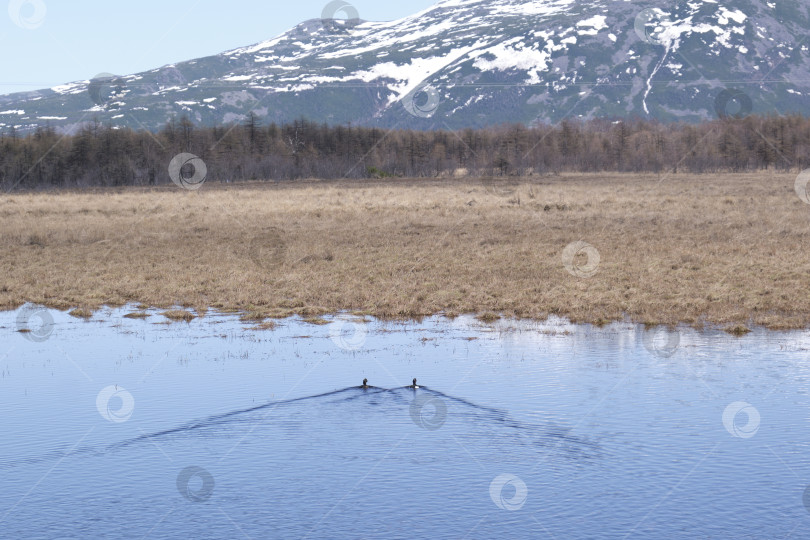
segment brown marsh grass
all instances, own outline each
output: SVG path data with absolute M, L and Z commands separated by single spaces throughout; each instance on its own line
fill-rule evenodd
M 166 309 L 181 308 L 238 311 L 252 321 L 298 314 L 316 320 L 320 315 L 345 310 L 386 318 L 417 318 L 433 314 L 476 313 L 486 321 L 501 316 L 543 319 L 552 314 L 597 324 L 626 319 L 649 324 L 714 324 L 743 331 L 747 324 L 778 328 L 804 328 L 810 323 L 810 249 L 810 208 L 794 194 L 795 175 L 769 174 L 674 176 L 599 174 L 525 178 L 508 181 L 468 179 L 307 182 L 283 184 L 207 185 L 196 193 L 175 188 L 107 190 L 8 195 L 0 199 L 0 244 L 3 253 L 0 277 L 0 308 L 10 310 L 28 301 L 62 309 L 94 310 L 101 306 L 134 303 Z M 580 240 L 598 250 L 600 264 L 584 278 L 568 272 L 562 258 L 565 247 Z

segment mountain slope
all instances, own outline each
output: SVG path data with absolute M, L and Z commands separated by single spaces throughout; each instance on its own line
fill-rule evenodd
M 437 127 L 475 127 L 508 122 L 556 122 L 569 117 L 610 117 L 634 115 L 659 119 L 694 121 L 730 114 L 800 112 L 810 110 L 810 51 L 806 33 L 810 20 L 810 8 L 798 1 L 731 0 L 722 5 L 710 0 L 693 0 L 672 6 L 667 2 L 608 0 L 548 0 L 520 1 L 444 0 L 431 8 L 401 20 L 382 23 L 325 19 L 308 21 L 267 42 L 122 78 L 107 76 L 39 91 L 0 96 L 0 128 L 30 129 L 46 123 L 66 129 L 94 119 L 135 128 L 159 129 L 169 118 L 183 115 L 206 125 L 243 121 L 252 111 L 263 123 L 287 121 L 303 116 L 316 121 L 429 129 Z

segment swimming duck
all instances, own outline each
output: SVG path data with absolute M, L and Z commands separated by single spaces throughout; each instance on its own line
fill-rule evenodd
M 413 380 L 413 384 L 407 387 L 408 388 L 416 389 L 420 388 L 417 384 L 417 380 L 415 377 Z
M 369 388 L 368 381 L 368 379 L 366 378 L 364 378 L 363 383 L 361 386 L 361 388 Z

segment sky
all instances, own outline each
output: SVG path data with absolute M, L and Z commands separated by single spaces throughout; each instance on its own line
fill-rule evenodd
M 4 53 L 0 75 L 0 94 L 46 88 L 73 81 L 90 79 L 101 73 L 124 75 L 153 69 L 164 65 L 209 55 L 267 40 L 306 20 L 320 17 L 329 0 L 301 0 L 289 1 L 267 0 L 140 0 L 136 2 L 116 2 L 96 0 L 4 0 L 9 9 L 0 11 L 0 44 Z M 386 2 L 375 0 L 349 0 L 362 19 L 376 21 L 393 20 L 413 14 L 434 4 L 436 0 L 417 0 Z

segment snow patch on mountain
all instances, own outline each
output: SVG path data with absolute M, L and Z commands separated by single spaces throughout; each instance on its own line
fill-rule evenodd
M 63 85 L 56 86 L 51 88 L 52 91 L 58 94 L 80 93 L 86 90 L 86 85 L 90 83 L 88 81 L 78 83 L 74 83 Z
M 389 104 L 400 100 L 414 90 L 431 76 L 442 69 L 451 65 L 460 58 L 485 45 L 479 42 L 470 46 L 454 49 L 443 56 L 424 58 L 413 58 L 409 64 L 397 64 L 393 62 L 387 62 L 373 66 L 370 70 L 356 72 L 345 79 L 358 79 L 367 83 L 381 78 L 399 81 L 399 83 L 388 87 L 394 94 L 387 99 Z
M 494 6 L 494 14 L 522 15 L 526 16 L 549 15 L 559 12 L 575 4 L 575 0 L 534 0 L 527 2 L 520 2 L 508 3 Z
M 477 57 L 473 66 L 482 71 L 490 71 L 494 70 L 503 71 L 516 69 L 526 71 L 529 75 L 527 82 L 532 85 L 540 82 L 539 73 L 548 69 L 551 56 L 550 52 L 546 50 L 538 50 L 512 40 L 513 41 L 498 44 L 470 56 Z
M 588 30 L 578 30 L 579 35 L 597 35 L 600 30 L 608 28 L 606 21 L 607 16 L 601 15 L 592 16 L 594 17 L 577 22 L 576 27 L 584 27 Z

